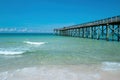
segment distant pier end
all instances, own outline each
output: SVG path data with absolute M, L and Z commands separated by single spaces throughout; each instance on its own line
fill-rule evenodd
M 66 36 L 78 37 L 85 38 L 96 39 L 100 40 L 98 39 L 103 39 L 109 41 L 107 40 L 117 41 L 115 40 L 120 41 L 120 16 L 115 16 L 113 17 L 107 18 L 91 22 L 84 23 L 82 24 L 74 25 L 70 26 L 57 29 L 58 28 L 54 29 L 54 33 L 57 35 Z

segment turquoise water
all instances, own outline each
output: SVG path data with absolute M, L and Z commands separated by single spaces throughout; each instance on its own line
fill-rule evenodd
M 0 35 L 0 66 L 4 68 L 5 66 L 9 67 L 10 65 L 11 67 L 18 66 L 28 66 L 44 64 L 56 64 L 54 65 L 61 64 L 94 64 L 107 61 L 120 62 L 120 43 L 118 42 L 109 42 L 100 40 L 84 39 L 80 38 L 70 37 L 57 36 L 49 34 L 29 34 L 5 34 L 4 35 Z M 33 44 L 27 43 L 28 42 L 32 42 L 34 43 Z M 20 52 L 20 54 L 16 54 L 15 52 Z M 44 43 L 39 45 L 39 42 L 40 43 L 42 43 L 42 42 Z M 13 54 L 12 55 L 8 53 L 12 53 L 13 51 Z M 36 42 L 38 45 L 34 44 Z
M 72 37 L 56 36 L 52 34 L 0 34 L 0 72 L 5 71 L 20 69 L 27 67 L 39 66 L 44 65 L 82 65 L 80 64 L 88 65 L 92 65 L 90 64 L 97 65 L 105 63 L 113 66 L 115 62 L 115 66 L 117 64 L 118 67 L 120 67 L 120 43 L 115 41 L 116 42 L 101 40 L 88 39 L 82 38 Z M 108 67 L 109 69 L 109 66 Z M 111 67 L 110 68 L 111 70 Z

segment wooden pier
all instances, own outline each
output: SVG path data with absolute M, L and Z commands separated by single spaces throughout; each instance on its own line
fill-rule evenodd
M 109 40 L 116 41 L 120 41 L 120 16 L 116 16 L 108 18 L 95 21 L 81 24 L 75 25 L 70 26 L 57 29 L 54 29 L 54 31 L 56 35 L 67 36 L 77 37 L 84 38 L 96 39 L 100 40 L 98 39 L 103 39 L 109 41 Z

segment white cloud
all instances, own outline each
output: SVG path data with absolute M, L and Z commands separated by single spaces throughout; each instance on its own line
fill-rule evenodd
M 23 29 L 18 29 L 17 32 L 28 32 L 28 28 L 21 28 Z
M 0 30 L 0 32 L 28 32 L 41 33 L 48 33 L 53 32 L 53 29 L 56 28 L 68 27 L 69 26 L 74 25 L 74 23 L 67 23 L 63 24 L 48 24 L 42 25 L 44 24 L 38 24 L 31 26 L 26 26 L 28 27 L 22 26 L 18 28 L 19 27 L 7 28 L 1 27 Z
M 16 31 L 16 28 L 11 28 L 10 27 L 9 32 L 13 32 Z
M 12 32 L 16 31 L 16 28 L 0 28 L 0 32 Z
M 29 30 L 27 31 L 32 32 L 37 32 L 35 33 L 39 32 L 44 33 L 49 33 L 53 32 L 53 29 L 56 28 L 68 27 L 69 26 L 74 25 L 74 23 L 68 23 L 64 24 L 47 24 L 43 25 L 45 24 L 39 25 L 40 24 L 36 25 L 32 26 L 33 27 L 29 26 Z
M 0 32 L 3 32 L 5 30 L 2 28 L 0 28 Z

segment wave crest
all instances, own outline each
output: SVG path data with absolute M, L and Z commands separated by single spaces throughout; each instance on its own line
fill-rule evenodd
M 37 46 L 45 44 L 47 42 L 34 42 L 28 41 L 24 41 L 24 43 L 32 45 L 37 45 Z
M 16 55 L 23 54 L 25 52 L 23 51 L 0 51 L 0 54 L 3 55 Z

